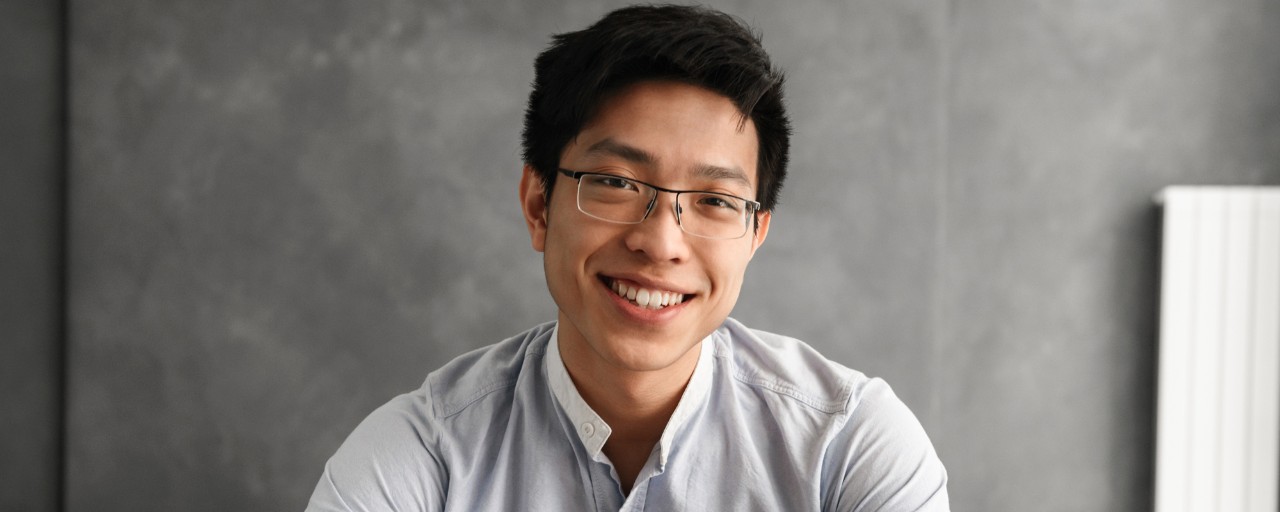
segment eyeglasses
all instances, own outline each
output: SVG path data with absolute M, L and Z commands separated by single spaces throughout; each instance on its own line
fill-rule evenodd
M 638 224 L 645 220 L 653 209 L 659 191 L 675 194 L 674 208 L 678 224 L 684 232 L 697 237 L 712 239 L 736 239 L 745 236 L 754 213 L 760 210 L 761 203 L 732 195 L 703 191 L 667 189 L 611 173 L 622 169 L 605 168 L 592 172 L 579 172 L 560 168 L 559 172 L 578 181 L 577 194 L 577 206 L 581 212 L 596 219 L 623 224 Z

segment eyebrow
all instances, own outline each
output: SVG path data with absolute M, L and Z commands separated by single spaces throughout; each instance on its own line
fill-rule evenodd
M 606 138 L 589 146 L 585 152 L 589 155 L 603 154 L 620 158 L 634 164 L 650 166 L 657 164 L 658 158 L 650 152 L 618 141 L 612 138 Z M 751 187 L 751 183 L 743 170 L 737 167 L 727 167 L 705 164 L 694 168 L 694 175 L 702 179 L 714 181 L 728 180 L 739 182 L 747 187 Z
M 729 168 L 725 167 L 710 165 L 702 165 L 695 169 L 695 175 L 708 180 L 715 181 L 727 180 L 739 182 L 747 187 L 751 187 L 751 183 L 741 169 L 736 167 Z
M 593 144 L 585 151 L 589 155 L 603 154 L 618 157 L 632 163 L 644 165 L 652 165 L 656 163 L 657 159 L 655 155 L 642 149 L 619 142 L 611 138 L 606 138 Z

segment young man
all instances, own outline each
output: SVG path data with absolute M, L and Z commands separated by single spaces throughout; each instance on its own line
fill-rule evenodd
M 363 422 L 328 463 L 307 509 L 317 511 L 416 510 L 709 510 L 831 510 L 887 511 L 948 510 L 946 474 L 918 421 L 884 383 L 827 360 L 798 340 L 749 329 L 728 317 L 738 297 L 747 264 L 765 239 L 787 162 L 789 128 L 782 101 L 782 80 L 753 34 L 735 19 L 700 7 L 632 7 L 613 12 L 588 29 L 559 36 L 539 58 L 524 131 L 525 164 L 518 194 L 535 251 L 543 253 L 546 281 L 559 310 L 558 320 L 462 356 L 429 375 L 421 389 L 394 399 Z

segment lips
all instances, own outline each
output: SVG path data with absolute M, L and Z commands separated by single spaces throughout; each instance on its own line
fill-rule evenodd
M 659 310 L 682 303 L 691 296 L 677 292 L 652 288 L 646 288 L 634 283 L 626 283 L 617 279 L 605 278 L 606 284 L 613 293 L 628 300 L 633 304 L 640 307 L 655 310 Z

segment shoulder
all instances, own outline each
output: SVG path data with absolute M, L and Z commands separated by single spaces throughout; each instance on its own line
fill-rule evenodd
M 949 511 L 948 475 L 920 421 L 881 379 L 872 379 L 851 408 L 843 425 L 831 439 L 825 451 L 822 473 L 823 498 L 828 510 L 900 510 Z
M 519 379 L 528 359 L 540 360 L 553 324 L 544 324 L 502 341 L 461 355 L 428 375 L 421 387 L 411 392 L 399 395 L 375 410 L 358 426 L 340 449 L 338 455 L 349 453 L 354 456 L 376 459 L 382 457 L 396 460 L 410 453 L 423 451 L 438 457 L 440 439 L 451 427 L 450 418 L 471 406 L 484 403 L 485 398 L 499 398 L 509 393 Z
M 541 359 L 553 324 L 543 324 L 500 342 L 465 353 L 428 374 L 422 386 L 415 390 L 398 396 L 372 412 L 357 429 L 357 434 L 362 430 L 381 430 L 406 427 L 427 428 L 432 423 L 448 417 L 492 394 L 512 387 L 518 380 L 528 358 Z
M 877 379 L 871 379 L 859 372 L 828 359 L 804 342 L 794 338 L 749 328 L 730 317 L 714 335 L 716 357 L 721 361 L 720 365 L 738 382 L 781 396 L 827 414 L 846 415 L 869 386 L 874 386 Z
M 554 326 L 554 322 L 541 325 L 495 344 L 463 354 L 428 375 L 424 385 L 418 392 L 431 403 L 433 415 L 437 418 L 447 418 L 494 393 L 511 389 L 516 385 L 527 363 L 542 361 Z
M 453 424 L 450 418 L 488 398 L 507 397 L 520 378 L 527 359 L 540 361 L 553 324 L 544 324 L 506 340 L 462 355 L 429 374 L 420 389 L 397 396 L 368 415 L 354 430 L 326 464 L 324 474 L 314 492 L 308 510 L 359 510 L 363 509 L 420 510 L 424 504 L 441 504 L 448 486 L 449 460 L 448 441 L 470 426 Z M 479 414 L 491 414 L 506 409 L 491 399 Z
M 807 410 L 806 416 L 815 419 L 822 445 L 821 492 L 825 510 L 947 510 L 947 475 L 918 419 L 882 379 L 873 378 L 828 359 L 801 340 L 748 328 L 731 318 L 715 333 L 717 365 L 730 374 L 735 382 L 757 390 L 754 394 L 776 403 L 789 403 L 791 411 Z M 788 425 L 787 433 L 795 433 L 797 425 Z

